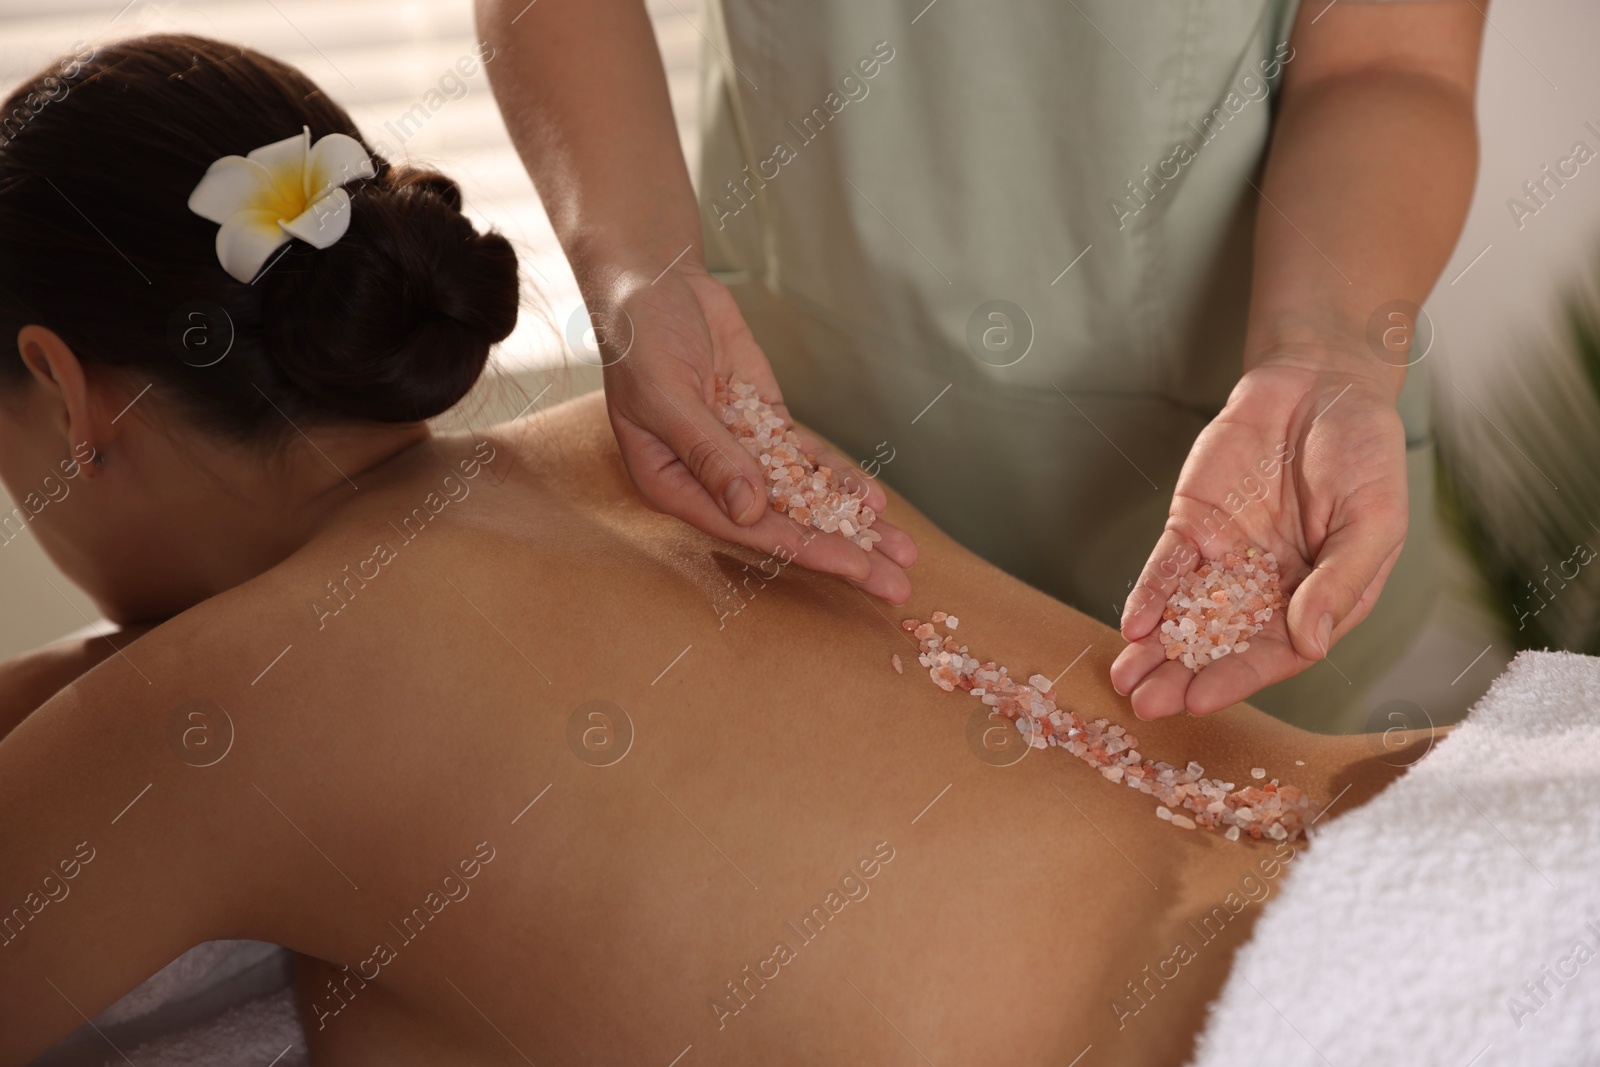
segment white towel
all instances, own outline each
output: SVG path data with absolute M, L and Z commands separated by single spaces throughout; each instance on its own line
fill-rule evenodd
M 1210 1012 L 1191 1067 L 1229 1067 L 1249 1063 L 1313 1067 L 1402 1064 L 1408 1067 L 1559 1067 L 1600 1064 L 1600 659 L 1567 653 L 1523 652 L 1457 729 L 1378 797 L 1322 827 L 1263 914 Z
M 253 941 L 210 941 L 190 949 L 33 1062 L 33 1067 L 86 1067 L 133 1062 L 143 1067 L 254 1067 L 305 1067 L 304 1037 L 294 1011 L 289 951 L 275 945 Z
M 253 999 L 213 1020 L 148 1041 L 128 1051 L 130 1060 L 141 1067 L 308 1067 L 304 1036 L 296 1014 L 293 989 L 286 988 L 276 993 Z M 104 1059 L 104 1067 L 125 1067 L 120 1055 Z
M 126 1023 L 196 996 L 245 971 L 284 952 L 278 946 L 256 941 L 221 940 L 205 942 L 185 952 L 134 990 L 113 1004 L 95 1018 L 96 1024 L 102 1027 Z

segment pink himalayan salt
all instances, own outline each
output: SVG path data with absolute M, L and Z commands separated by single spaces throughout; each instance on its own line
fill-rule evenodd
M 1052 683 L 1037 673 L 1024 684 L 1016 683 L 1005 666 L 979 661 L 951 636 L 940 637 L 932 624 L 912 619 L 903 620 L 901 627 L 916 637 L 922 652 L 918 660 L 941 690 L 964 690 L 1015 724 L 1031 748 L 1060 747 L 1097 770 L 1108 780 L 1124 784 L 1159 800 L 1156 816 L 1181 828 L 1220 831 L 1229 841 L 1243 837 L 1281 841 L 1297 839 L 1317 813 L 1317 805 L 1298 788 L 1273 782 L 1236 789 L 1235 784 L 1204 777 L 1204 768 L 1192 760 L 1181 770 L 1166 762 L 1151 762 L 1140 754 L 1136 737 L 1104 718 L 1087 723 L 1076 711 L 1058 706 Z
M 1285 606 L 1275 557 L 1241 541 L 1219 561 L 1206 561 L 1183 577 L 1165 607 L 1158 632 L 1168 660 L 1177 660 L 1197 672 L 1225 655 L 1247 652 L 1250 639 L 1271 619 L 1273 612 Z
M 898 654 L 892 654 L 891 659 L 891 665 L 897 674 L 903 674 L 903 664 L 901 658 Z
M 736 378 L 716 378 L 713 409 L 725 427 L 763 467 L 768 484 L 765 490 L 773 507 L 795 521 L 830 534 L 836 532 L 868 552 L 883 536 L 870 528 L 878 516 L 860 496 L 848 490 L 837 472 L 826 466 L 818 466 L 812 456 L 804 452 L 798 434 L 758 394 L 755 387 Z

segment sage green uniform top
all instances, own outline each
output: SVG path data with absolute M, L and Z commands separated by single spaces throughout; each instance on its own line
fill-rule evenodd
M 950 534 L 1004 569 L 1115 626 L 1125 597 L 1159 536 L 1179 469 L 1198 431 L 1221 408 L 1240 373 L 1258 183 L 1282 72 L 1291 64 L 1292 0 L 942 0 L 873 0 L 708 0 L 699 185 L 709 267 L 731 286 L 772 364 L 792 412 L 913 500 Z M 1413 537 L 1377 614 L 1333 653 L 1342 676 L 1318 667 L 1298 681 L 1291 715 L 1270 690 L 1262 705 L 1324 728 L 1349 724 L 1352 705 L 1424 616 L 1432 588 L 1426 548 L 1431 480 L 1421 363 L 1401 405 L 1413 447 Z

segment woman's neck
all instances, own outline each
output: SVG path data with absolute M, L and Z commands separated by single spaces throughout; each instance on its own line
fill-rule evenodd
M 251 450 L 200 452 L 179 442 L 132 456 L 112 457 L 111 462 L 135 463 L 145 468 L 130 486 L 145 493 L 134 508 L 135 545 L 116 565 L 124 572 L 116 605 L 106 605 L 108 615 L 123 622 L 165 619 L 263 574 L 305 546 L 333 514 L 389 475 L 395 461 L 432 437 L 426 423 L 387 428 L 315 428 L 306 433 L 297 432 L 278 454 L 265 459 Z

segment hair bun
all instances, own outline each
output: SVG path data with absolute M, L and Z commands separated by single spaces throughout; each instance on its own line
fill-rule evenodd
M 270 287 L 263 300 L 262 325 L 269 354 L 288 384 L 319 407 L 356 417 L 388 422 L 410 422 L 441 414 L 463 398 L 480 376 L 491 347 L 513 331 L 519 307 L 517 260 L 511 244 L 497 232 L 479 233 L 461 212 L 462 194 L 454 181 L 434 172 L 389 167 L 381 163 L 378 178 L 350 185 L 352 205 L 349 229 L 342 239 L 324 250 L 293 247 L 257 284 Z

